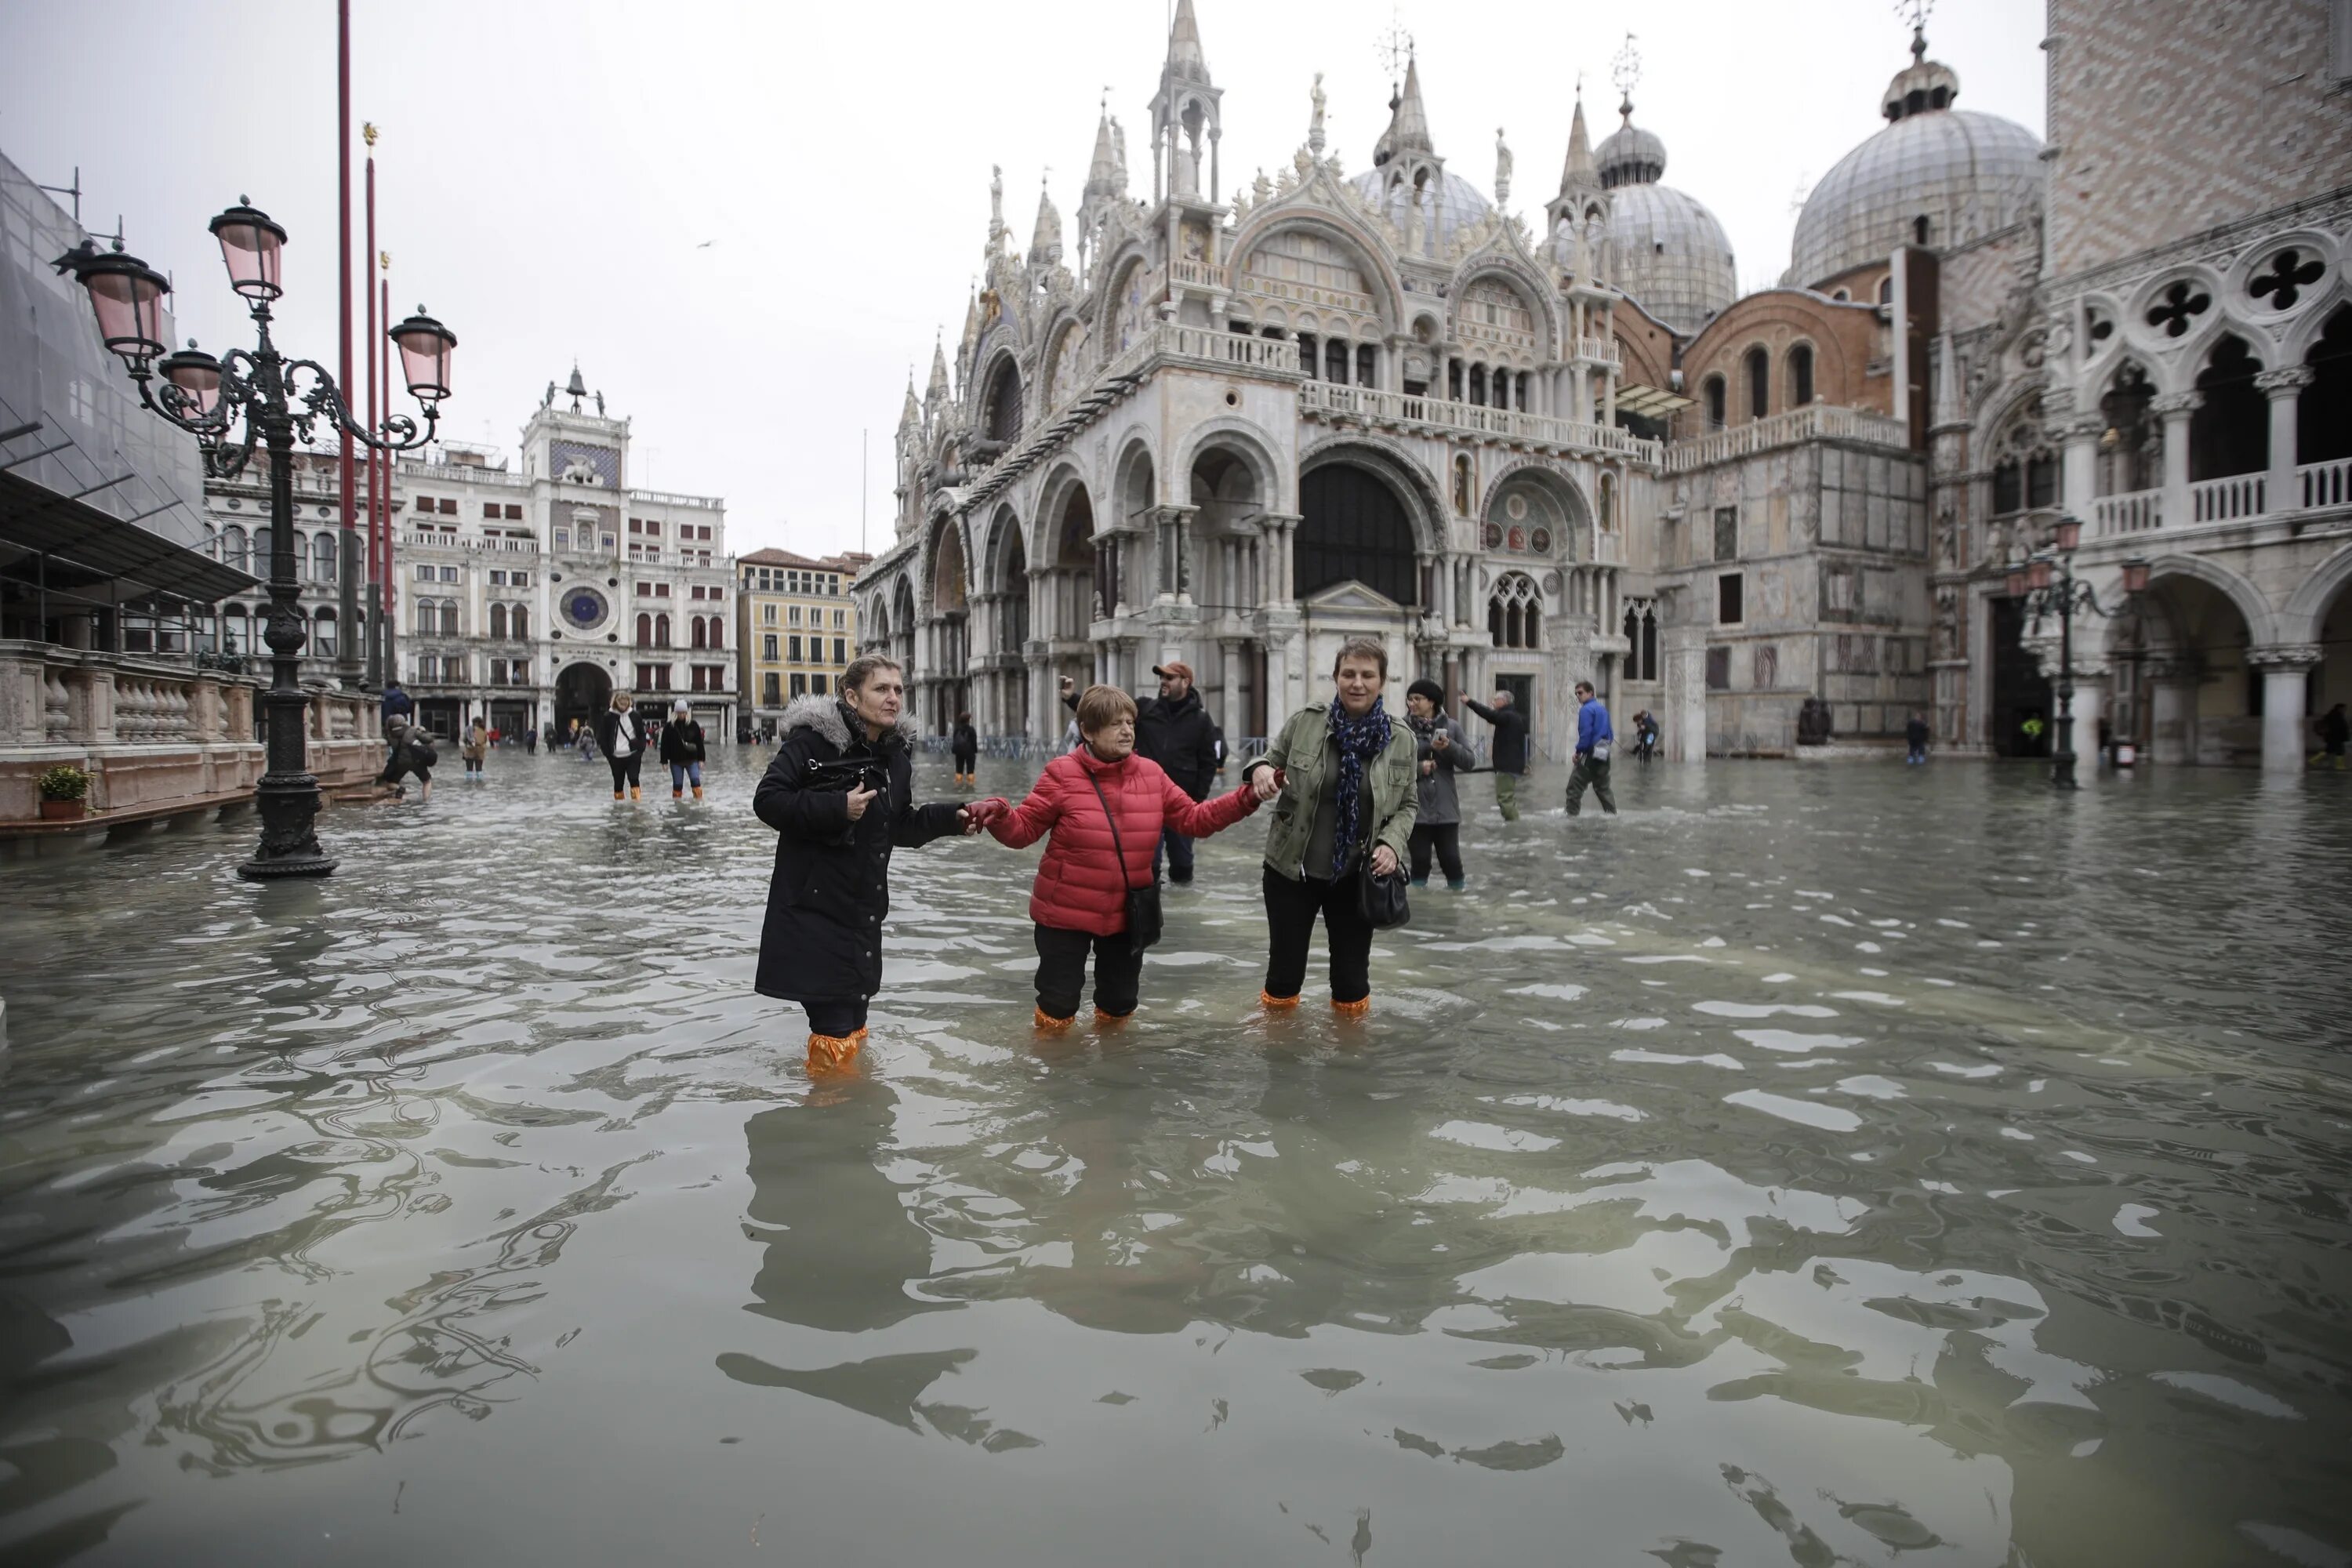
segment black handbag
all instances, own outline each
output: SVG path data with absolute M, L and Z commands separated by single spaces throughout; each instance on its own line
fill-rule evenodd
M 1156 879 L 1143 887 L 1129 886 L 1125 891 L 1129 934 L 1133 947 L 1139 953 L 1157 942 L 1163 933 L 1164 923 L 1160 889 Z M 1123 847 L 1115 815 L 1097 777 L 1090 773 L 1087 777 L 1105 810 L 1124 883 L 1126 879 Z
M 1377 931 L 1404 926 L 1409 921 L 1408 879 L 1402 868 L 1386 877 L 1373 872 L 1369 848 L 1359 860 L 1358 890 L 1360 910 L 1366 922 Z

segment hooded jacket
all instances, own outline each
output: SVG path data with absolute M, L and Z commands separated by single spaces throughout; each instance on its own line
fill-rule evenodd
M 780 745 L 754 794 L 753 812 L 779 834 L 755 984 L 760 994 L 793 1001 L 830 1001 L 871 996 L 881 988 L 882 923 L 888 914 L 888 865 L 893 847 L 913 847 L 961 830 L 957 805 L 915 805 L 911 791 L 912 722 L 907 718 L 876 742 L 834 696 L 795 699 L 782 719 Z M 812 763 L 845 758 L 871 759 L 888 783 L 856 821 L 850 820 L 845 792 L 803 787 Z
M 643 715 L 634 706 L 627 710 L 608 709 L 596 720 L 596 735 L 599 750 L 609 759 L 616 754 L 616 742 L 623 726 L 626 726 L 630 741 L 628 754 L 643 754 L 646 745 L 646 728 Z
M 706 756 L 706 739 L 703 727 L 690 716 L 683 718 L 673 716 L 663 728 L 659 742 L 659 759 L 664 765 L 681 765 L 704 761 Z
M 1152 858 L 1165 826 L 1194 838 L 1207 837 L 1255 812 L 1257 801 L 1245 787 L 1204 802 L 1194 802 L 1155 762 L 1138 754 L 1108 763 L 1084 746 L 1052 760 L 1028 795 L 987 829 L 1010 847 L 1022 848 L 1052 833 L 1033 888 L 1029 912 L 1038 925 L 1108 936 L 1127 929 L 1127 891 L 1153 882 Z M 1105 801 L 1117 815 L 1117 850 Z
M 1155 763 L 1194 801 L 1204 799 L 1214 778 L 1221 748 L 1220 730 L 1207 711 L 1197 689 L 1188 689 L 1182 698 L 1153 697 L 1141 705 L 1136 725 L 1136 752 Z
M 1416 741 L 1417 806 L 1415 826 L 1432 826 L 1458 824 L 1461 820 L 1455 780 L 1456 772 L 1475 770 L 1477 756 L 1459 721 L 1442 712 L 1428 721 L 1406 719 Z M 1434 735 L 1443 731 L 1449 743 L 1441 751 L 1433 745 Z M 1430 773 L 1419 773 L 1422 762 L 1435 764 Z

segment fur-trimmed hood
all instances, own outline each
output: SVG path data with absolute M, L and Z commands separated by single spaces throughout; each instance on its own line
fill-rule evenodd
M 849 715 L 836 697 L 830 695 L 806 695 L 792 700 L 779 725 L 780 738 L 801 729 L 811 729 L 840 751 L 846 751 L 852 743 Z M 917 746 L 919 738 L 911 715 L 903 711 L 892 733 L 885 738 L 886 746 L 892 739 L 911 752 Z

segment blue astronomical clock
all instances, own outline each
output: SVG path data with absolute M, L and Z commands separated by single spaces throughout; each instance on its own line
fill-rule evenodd
M 567 620 L 579 629 L 587 630 L 602 623 L 607 613 L 606 602 L 602 595 L 593 588 L 580 586 L 567 590 L 562 600 L 562 609 Z

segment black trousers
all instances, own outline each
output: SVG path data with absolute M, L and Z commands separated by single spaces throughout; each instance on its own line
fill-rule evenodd
M 607 759 L 611 768 L 615 794 L 621 793 L 625 785 L 635 786 L 639 785 L 643 753 L 642 749 L 625 757 L 611 757 Z
M 1074 1017 L 1078 1009 L 1090 949 L 1095 962 L 1094 1002 L 1098 1015 L 1121 1017 L 1132 1013 L 1138 1005 L 1142 956 L 1124 931 L 1108 936 L 1038 924 L 1034 929 L 1040 963 L 1034 978 L 1038 1010 L 1055 1020 Z
M 954 769 L 959 773 L 968 774 L 973 773 L 976 767 L 976 752 L 957 752 L 953 755 Z
M 845 1039 L 866 1026 L 869 999 L 863 997 L 803 1001 L 812 1034 Z
M 1264 869 L 1264 896 L 1269 932 L 1269 961 L 1264 989 L 1273 998 L 1293 998 L 1299 994 L 1304 983 L 1314 924 L 1318 912 L 1324 921 L 1328 949 L 1331 998 L 1336 1002 L 1356 1002 L 1369 996 L 1369 958 L 1373 930 L 1363 919 L 1353 873 L 1330 881 L 1308 878 L 1295 882 L 1269 867 Z
M 1411 878 L 1413 882 L 1425 882 L 1430 871 L 1433 847 L 1436 859 L 1449 881 L 1461 881 L 1465 875 L 1458 842 L 1459 824 L 1416 825 L 1412 831 L 1409 842 Z

